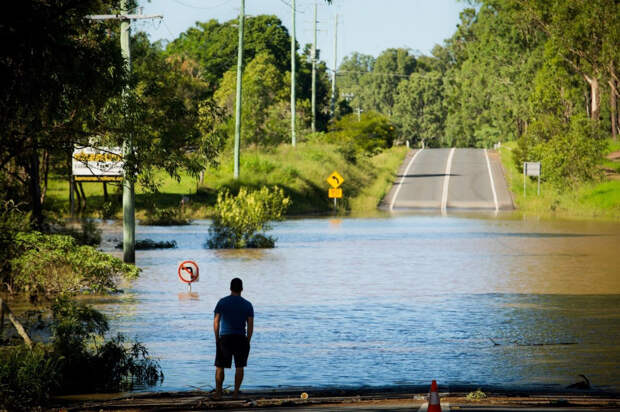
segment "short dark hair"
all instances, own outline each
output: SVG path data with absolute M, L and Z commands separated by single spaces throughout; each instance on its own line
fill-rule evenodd
M 239 278 L 233 278 L 231 281 L 230 285 L 230 289 L 232 292 L 239 293 L 243 290 L 243 284 L 241 279 Z

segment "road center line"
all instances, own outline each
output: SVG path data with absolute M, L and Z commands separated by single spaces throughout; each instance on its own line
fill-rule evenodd
M 442 196 L 441 207 L 442 214 L 445 214 L 447 205 L 448 193 L 449 182 L 450 178 L 452 159 L 456 148 L 452 148 L 449 155 L 447 162 L 445 173 Z
M 493 175 L 488 154 L 487 149 L 484 149 L 489 174 L 493 197 L 494 201 L 495 208 L 495 212 L 498 212 L 499 207 L 498 206 L 498 202 L 497 195 L 495 187 Z
M 392 199 L 389 210 L 393 210 L 394 205 L 400 190 L 402 188 L 405 177 L 408 175 L 409 170 L 411 167 L 418 154 L 422 152 L 425 149 L 419 149 L 414 155 L 410 161 L 401 178 L 400 182 Z

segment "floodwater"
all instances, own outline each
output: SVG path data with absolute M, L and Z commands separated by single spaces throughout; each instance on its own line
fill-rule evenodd
M 579 380 L 578 374 L 586 374 L 595 388 L 620 392 L 620 223 L 519 220 L 510 217 L 397 215 L 374 218 L 326 218 L 291 220 L 276 225 L 277 248 L 269 250 L 215 251 L 204 248 L 209 222 L 200 221 L 186 227 L 137 227 L 137 239 L 177 240 L 178 249 L 137 252 L 137 264 L 144 270 L 140 279 L 128 285 L 123 296 L 98 300 L 96 307 L 111 316 L 111 329 L 141 340 L 161 362 L 165 375 L 164 384 L 147 390 L 211 390 L 214 379 L 213 309 L 218 299 L 228 294 L 229 280 L 236 275 L 244 279 L 244 296 L 255 305 L 255 332 L 244 384 L 245 389 L 409 386 L 426 385 L 433 379 L 445 385 L 464 385 L 561 389 Z M 188 258 L 200 265 L 200 280 L 192 287 L 198 298 L 186 299 L 186 287 L 177 276 L 177 265 Z M 121 237 L 119 225 L 104 225 L 104 250 L 113 251 L 113 238 Z M 232 372 L 228 373 L 225 385 L 232 385 Z

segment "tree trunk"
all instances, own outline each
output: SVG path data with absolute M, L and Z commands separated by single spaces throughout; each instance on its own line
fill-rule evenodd
M 618 125 L 617 102 L 617 97 L 618 91 L 614 79 L 609 80 L 610 90 L 610 105 L 611 127 L 612 137 L 615 142 L 617 139 L 617 135 L 618 131 L 617 130 Z
M 48 151 L 46 150 L 45 149 L 43 156 L 43 168 L 44 166 L 43 175 L 43 185 L 40 202 L 43 205 L 45 201 L 48 184 L 49 164 L 50 159 L 50 155 Z
M 82 182 L 79 182 L 78 185 L 79 191 L 80 189 L 82 199 L 83 201 L 83 207 L 84 211 L 86 209 L 87 199 L 84 191 Z
M 35 143 L 28 163 L 29 187 L 31 206 L 32 213 L 31 220 L 35 229 L 41 229 L 43 225 L 43 219 L 41 199 L 41 193 L 39 173 L 39 156 L 36 143 Z
M 74 193 L 76 194 L 77 200 L 77 209 L 78 213 L 81 211 L 82 207 L 82 200 L 80 192 L 78 186 L 77 182 L 74 179 L 72 182 L 74 189 Z
M 10 309 L 0 297 L 0 311 L 2 311 L 2 319 L 5 312 L 7 316 L 11 322 L 20 336 L 21 336 L 25 343 L 29 348 L 32 348 L 32 340 L 23 326 L 17 319 L 14 315 Z
M 104 202 L 108 202 L 109 197 L 108 196 L 107 184 L 104 180 L 103 184 L 103 188 Z
M 590 115 L 592 120 L 598 121 L 600 116 L 600 86 L 598 78 L 595 76 L 589 77 L 591 76 L 584 76 L 586 80 L 590 86 L 590 102 L 591 106 Z

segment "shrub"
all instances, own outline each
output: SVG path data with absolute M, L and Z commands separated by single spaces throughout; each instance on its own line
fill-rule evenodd
M 470 401 L 479 401 L 487 398 L 487 396 L 480 388 L 475 391 L 469 393 L 466 395 L 466 399 Z
M 600 176 L 599 164 L 606 145 L 605 139 L 600 138 L 600 131 L 597 125 L 583 115 L 574 115 L 569 122 L 563 122 L 550 116 L 543 116 L 532 124 L 527 134 L 519 139 L 517 148 L 513 155 L 517 169 L 522 172 L 523 161 L 540 161 L 542 166 L 541 180 L 550 182 L 560 191 L 572 190 L 581 183 L 595 179 Z
M 64 393 L 83 393 L 90 392 L 131 390 L 135 384 L 153 385 L 163 380 L 163 374 L 157 361 L 150 357 L 144 345 L 138 342 L 128 342 L 122 334 L 105 341 L 104 335 L 109 331 L 107 320 L 103 314 L 83 304 L 77 303 L 66 298 L 56 299 L 52 307 L 53 316 L 51 325 L 52 337 L 50 344 L 35 344 L 32 349 L 22 346 L 4 348 L 0 353 L 0 409 L 23 410 L 46 404 L 52 396 Z
M 191 221 L 187 216 L 183 207 L 160 208 L 153 206 L 147 210 L 146 218 L 139 221 L 143 225 L 160 226 L 190 225 Z
M 12 201 L 0 201 L 0 285 L 9 284 L 11 274 L 9 261 L 16 254 L 15 238 L 19 232 L 29 229 L 29 221 L 28 216 L 20 211 L 16 204 Z
M 338 143 L 346 148 L 345 158 L 355 157 L 348 153 L 352 150 L 346 146 L 353 146 L 359 153 L 367 155 L 374 155 L 392 146 L 393 142 L 396 137 L 396 131 L 394 126 L 387 117 L 375 112 L 368 112 L 363 114 L 359 117 L 353 114 L 348 115 L 338 120 L 329 128 L 329 133 L 324 137 L 329 141 Z
M 68 235 L 74 238 L 78 244 L 82 245 L 97 246 L 101 243 L 101 235 L 102 231 L 97 226 L 94 220 L 90 219 L 82 219 L 80 223 L 80 228 L 78 229 L 71 227 L 60 226 L 56 227 L 49 227 L 49 233 L 52 234 Z
M 276 240 L 263 233 L 271 229 L 270 221 L 282 220 L 283 216 L 290 204 L 290 199 L 284 195 L 284 191 L 277 187 L 271 190 L 263 186 L 260 190 L 252 191 L 241 188 L 237 196 L 233 196 L 226 190 L 219 193 L 215 209 L 213 223 L 209 229 L 209 238 L 206 245 L 211 249 L 226 248 L 265 247 L 274 247 Z
M 52 393 L 60 388 L 59 358 L 51 353 L 48 346 L 37 344 L 31 349 L 24 345 L 5 349 L 0 354 L 0 409 L 15 410 L 23 410 L 35 405 L 45 405 L 49 400 Z
M 85 305 L 63 298 L 57 300 L 53 306 L 52 344 L 55 355 L 61 359 L 60 372 L 62 379 L 62 391 L 66 393 L 78 392 L 130 390 L 135 383 L 153 385 L 164 378 L 158 363 L 149 357 L 148 352 L 144 346 L 138 342 L 126 344 L 126 338 L 120 334 L 105 342 L 104 335 L 109 329 L 107 320 L 103 314 Z
M 98 251 L 90 246 L 79 246 L 72 237 L 63 235 L 47 235 L 36 232 L 20 233 L 15 236 L 16 256 L 10 260 L 11 274 L 10 285 L 14 291 L 27 293 L 33 298 L 42 295 L 48 297 L 66 293 L 108 293 L 117 291 L 120 278 L 124 277 L 129 279 L 136 278 L 139 274 L 139 269 L 134 266 L 125 264 L 117 258 Z

